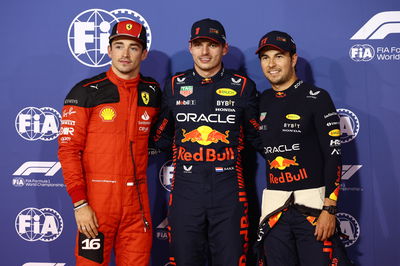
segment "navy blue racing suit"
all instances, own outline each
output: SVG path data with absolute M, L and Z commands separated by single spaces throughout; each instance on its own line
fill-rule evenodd
M 277 92 L 271 89 L 264 91 L 260 98 L 260 134 L 263 142 L 267 173 L 267 187 L 263 194 L 261 232 L 265 237 L 264 245 L 265 255 L 268 266 L 281 265 L 335 265 L 347 265 L 348 261 L 341 244 L 338 234 L 334 234 L 328 241 L 317 241 L 314 235 L 316 222 L 326 197 L 337 202 L 340 186 L 341 168 L 340 120 L 329 94 L 324 90 L 305 83 L 301 80 L 297 80 L 286 90 Z
M 233 71 L 222 69 L 212 78 L 202 78 L 193 68 L 170 78 L 165 86 L 159 120 L 156 126 L 155 144 L 161 149 L 166 148 L 172 143 L 175 170 L 170 198 L 170 206 L 168 219 L 171 231 L 171 262 L 177 265 L 203 265 L 209 252 L 212 265 L 245 265 L 248 246 L 248 207 L 241 162 L 241 151 L 244 147 L 245 138 L 258 148 L 262 146 L 258 134 L 258 110 L 257 93 L 254 82 L 248 78 Z

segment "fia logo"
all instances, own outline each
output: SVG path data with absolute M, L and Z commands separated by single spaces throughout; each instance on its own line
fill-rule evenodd
M 165 218 L 156 228 L 156 235 L 157 239 L 162 240 L 168 240 L 168 234 L 167 230 L 168 222 L 168 218 Z
M 49 242 L 53 241 L 58 238 L 61 234 L 63 230 L 63 220 L 60 214 L 56 211 L 54 209 L 48 208 L 37 209 L 37 208 L 30 207 L 23 210 L 17 215 L 15 222 L 15 228 L 17 233 L 20 237 L 26 241 L 33 242 L 39 240 L 45 242 Z
M 373 59 L 375 55 L 375 51 L 373 47 L 371 45 L 367 44 L 358 44 L 354 45 L 350 48 L 349 55 L 352 60 L 358 62 L 365 62 L 369 61 Z
M 340 118 L 340 122 L 341 142 L 343 143 L 347 143 L 355 139 L 360 129 L 360 123 L 358 117 L 351 111 L 347 109 L 337 109 L 337 112 Z
M 152 37 L 149 25 L 142 15 L 130 9 L 119 9 L 108 11 L 101 9 L 90 9 L 82 12 L 73 19 L 68 30 L 68 34 L 67 39 L 69 48 L 74 58 L 84 65 L 91 67 L 102 67 L 107 65 L 111 62 L 107 54 L 107 50 L 109 43 L 109 37 L 112 25 L 122 20 L 132 20 L 141 23 L 146 28 L 147 36 L 147 50 L 150 49 Z
M 16 117 L 15 122 L 15 126 L 16 130 L 21 137 L 26 140 L 31 141 L 41 140 L 45 141 L 49 141 L 53 140 L 57 138 L 59 134 L 59 129 L 61 122 L 61 117 L 60 113 L 56 110 L 52 108 L 48 107 L 36 108 L 38 107 L 26 107 L 19 112 Z
M 354 217 L 349 214 L 345 213 L 337 213 L 337 218 L 340 222 L 340 228 L 342 233 L 348 236 L 348 239 L 345 239 L 341 238 L 342 241 L 346 248 L 352 245 L 357 241 L 359 236 L 360 236 L 360 227 L 357 221 Z
M 165 162 L 163 166 L 161 168 L 159 172 L 159 179 L 162 186 L 169 192 L 171 192 L 172 180 L 174 173 L 175 168 L 173 164 L 172 160 L 168 160 L 170 161 Z

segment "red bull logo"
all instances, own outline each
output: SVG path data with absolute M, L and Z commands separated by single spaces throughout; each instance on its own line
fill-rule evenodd
M 308 178 L 308 176 L 305 168 L 301 168 L 298 172 L 298 173 L 285 172 L 281 172 L 279 176 L 276 176 L 272 173 L 269 174 L 269 178 L 270 184 L 281 184 L 286 183 L 297 182 Z
M 291 166 L 297 166 L 300 164 L 296 163 L 296 156 L 293 157 L 293 160 L 284 158 L 285 157 L 278 156 L 272 161 L 270 162 L 268 159 L 269 166 L 270 164 L 270 169 L 276 168 L 275 169 L 283 170 Z
M 194 152 L 194 153 L 188 151 L 187 152 L 185 148 L 179 146 L 178 156 L 178 160 L 187 161 L 187 162 L 194 161 L 202 162 L 203 161 L 209 162 L 220 161 L 234 160 L 234 152 L 233 148 L 225 148 L 220 152 L 218 152 L 214 149 L 209 148 L 205 149 L 202 147 L 200 147 L 198 152 Z
M 198 144 L 206 146 L 212 143 L 217 143 L 221 141 L 222 142 L 228 144 L 230 143 L 228 139 L 229 135 L 229 130 L 225 131 L 225 133 L 222 133 L 208 126 L 201 126 L 193 130 L 186 133 L 186 129 L 182 129 L 182 133 L 184 138 L 182 139 L 182 143 L 189 141 L 194 142 L 192 143 L 197 142 Z

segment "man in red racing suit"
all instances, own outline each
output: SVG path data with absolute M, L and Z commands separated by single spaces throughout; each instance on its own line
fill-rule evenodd
M 159 84 L 152 79 L 144 77 L 139 73 L 141 61 L 147 57 L 146 42 L 146 32 L 144 26 L 136 22 L 127 20 L 119 22 L 113 28 L 108 52 L 113 64 L 107 72 L 78 83 L 66 97 L 59 140 L 59 158 L 61 162 L 66 188 L 74 204 L 75 216 L 79 232 L 75 252 L 77 265 L 108 265 L 112 248 L 114 248 L 117 265 L 149 265 L 152 235 L 146 176 L 148 156 L 148 138 L 151 125 L 157 114 L 160 102 Z

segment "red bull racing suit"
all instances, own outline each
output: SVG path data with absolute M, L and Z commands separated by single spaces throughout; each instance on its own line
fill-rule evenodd
M 148 155 L 148 138 L 151 126 L 158 112 L 161 99 L 161 91 L 157 83 L 153 79 L 140 76 L 131 80 L 125 80 L 118 77 L 111 69 L 107 72 L 78 83 L 69 93 L 64 103 L 63 116 L 59 139 L 59 157 L 67 190 L 74 203 L 85 199 L 94 211 L 99 224 L 99 234 L 97 238 L 88 239 L 82 234 L 78 234 L 76 252 L 77 265 L 108 265 L 112 248 L 114 248 L 117 265 L 148 265 L 152 239 L 150 213 L 148 198 L 146 174 Z
M 267 173 L 267 189 L 263 191 L 262 214 L 259 232 L 259 245 L 265 237 L 264 246 L 267 265 L 323 265 L 329 265 L 335 260 L 342 260 L 339 266 L 346 258 L 337 252 L 342 250 L 340 240 L 336 233 L 328 242 L 317 241 L 314 235 L 316 221 L 322 208 L 325 197 L 337 201 L 341 174 L 340 120 L 330 96 L 325 90 L 306 84 L 301 80 L 297 80 L 294 84 L 284 91 L 277 92 L 271 89 L 264 91 L 260 98 L 260 134 L 263 142 Z
M 158 147 L 167 149 L 173 141 L 173 158 L 175 169 L 170 198 L 170 205 L 168 221 L 170 226 L 172 255 L 171 262 L 177 265 L 203 265 L 209 249 L 212 265 L 245 265 L 248 246 L 248 208 L 241 162 L 241 151 L 244 146 L 244 137 L 254 145 L 260 147 L 261 143 L 257 144 L 258 129 L 259 125 L 257 121 L 258 111 L 257 93 L 254 82 L 244 76 L 232 71 L 223 69 L 211 78 L 203 78 L 192 69 L 174 76 L 166 82 L 159 119 L 157 123 L 155 140 Z

